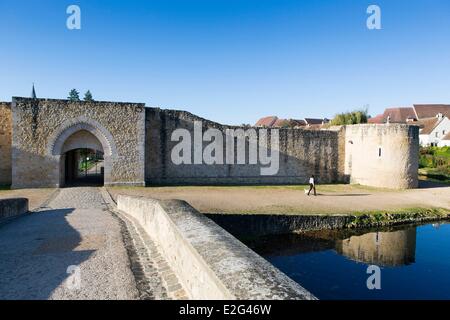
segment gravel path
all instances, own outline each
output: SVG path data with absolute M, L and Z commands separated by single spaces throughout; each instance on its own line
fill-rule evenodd
M 422 183 L 424 187 L 420 189 L 397 191 L 372 188 L 354 185 L 317 185 L 318 197 L 308 197 L 304 192 L 305 186 L 264 186 L 210 187 L 206 186 L 127 188 L 115 187 L 107 188 L 114 198 L 119 194 L 127 194 L 137 196 L 143 196 L 158 199 L 179 199 L 184 200 L 202 213 L 247 213 L 270 214 L 322 214 L 338 213 L 345 214 L 356 212 L 375 210 L 390 210 L 416 208 L 445 208 L 450 210 L 450 186 L 437 187 L 433 185 Z
M 61 189 L 58 195 L 43 210 L 0 227 L 0 299 L 138 299 L 139 295 L 133 274 L 130 269 L 129 259 L 122 238 L 120 222 L 108 212 L 98 188 L 75 188 Z

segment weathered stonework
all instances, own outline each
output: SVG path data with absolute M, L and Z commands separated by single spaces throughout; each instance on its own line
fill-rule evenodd
M 385 125 L 373 124 L 364 124 L 366 125 L 347 126 L 345 136 L 346 143 L 345 154 L 346 159 L 345 164 L 345 172 L 351 179 L 351 183 L 355 183 L 372 186 L 398 189 L 417 188 L 418 184 L 419 138 L 419 127 L 403 124 L 389 124 Z
M 145 114 L 143 104 L 105 102 L 70 102 L 66 100 L 13 98 L 12 108 L 13 112 L 13 151 L 12 188 L 33 187 L 57 187 L 63 185 L 63 146 L 67 139 L 81 131 L 89 132 L 101 143 L 105 160 L 105 185 L 125 184 L 138 185 L 144 185 L 144 150 L 145 132 L 144 128 Z
M 12 134 L 12 121 L 11 104 L 6 102 L 0 102 L 0 185 L 7 185 L 11 184 L 11 156 Z
M 233 138 L 235 151 L 230 164 L 228 160 L 221 163 L 207 164 L 202 160 L 196 164 L 175 164 L 172 158 L 172 150 L 180 141 L 172 141 L 172 133 L 178 129 L 184 129 L 191 137 L 195 136 L 195 123 L 200 121 L 202 134 L 209 129 L 217 129 L 223 140 L 223 156 L 227 155 L 227 129 L 253 130 L 259 142 L 266 129 L 225 126 L 196 116 L 188 112 L 155 108 L 146 108 L 144 104 L 105 102 L 70 102 L 65 100 L 14 98 L 10 109 L 7 103 L 0 104 L 0 147 L 2 151 L 0 169 L 2 173 L 0 183 L 9 184 L 12 170 L 12 188 L 35 187 L 56 187 L 64 185 L 65 177 L 64 163 L 67 151 L 82 148 L 90 148 L 104 152 L 104 185 L 197 184 L 216 185 L 239 184 L 305 184 L 313 173 L 319 183 L 356 183 L 378 187 L 397 188 L 417 188 L 418 150 L 419 146 L 418 127 L 398 124 L 380 125 L 359 125 L 336 127 L 324 130 L 279 129 L 279 146 L 274 148 L 270 144 L 272 132 L 267 130 L 269 144 L 265 148 L 279 150 L 279 167 L 274 175 L 262 175 L 261 169 L 268 166 L 260 163 L 250 164 L 249 139 L 245 140 L 245 164 L 238 164 L 237 139 Z M 193 156 L 197 145 L 201 154 L 212 141 L 205 141 L 201 138 L 190 145 L 190 151 Z
M 344 153 L 342 153 L 343 127 L 335 130 L 313 130 L 279 129 L 279 170 L 276 175 L 264 176 L 260 174 L 261 164 L 236 164 L 237 152 L 235 156 L 234 165 L 226 164 L 210 165 L 204 164 L 190 165 L 184 164 L 176 165 L 171 161 L 170 152 L 178 142 L 171 141 L 171 134 L 176 129 L 184 128 L 194 135 L 194 121 L 201 121 L 203 125 L 203 132 L 210 128 L 215 128 L 223 132 L 227 129 L 236 129 L 240 127 L 225 126 L 196 116 L 188 112 L 147 108 L 146 117 L 146 178 L 147 184 L 283 184 L 304 184 L 313 173 L 320 183 L 343 182 L 347 180 L 344 174 Z M 249 146 L 246 142 L 246 159 L 248 159 Z M 259 134 L 261 128 L 254 128 Z M 210 142 L 202 142 L 204 147 Z M 223 153 L 226 153 L 225 143 Z M 223 140 L 226 141 L 225 134 Z

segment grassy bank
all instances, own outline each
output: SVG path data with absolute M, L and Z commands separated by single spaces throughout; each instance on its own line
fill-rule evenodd
M 445 209 L 435 208 L 431 209 L 417 208 L 411 208 L 409 209 L 405 209 L 389 211 L 371 211 L 352 214 L 354 218 L 347 226 L 347 228 L 357 228 L 376 227 L 394 225 L 398 224 L 417 223 L 421 222 L 442 220 L 450 218 L 450 211 Z
M 419 174 L 427 179 L 438 181 L 446 183 L 450 183 L 450 147 L 424 147 L 420 149 L 419 168 Z

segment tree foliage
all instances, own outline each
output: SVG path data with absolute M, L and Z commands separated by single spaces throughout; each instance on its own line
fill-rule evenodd
M 331 122 L 331 125 L 350 125 L 354 124 L 367 123 L 369 117 L 368 115 L 368 111 L 366 110 L 356 110 L 354 111 L 345 113 L 341 113 L 336 115 Z
M 71 101 L 80 101 L 79 93 L 76 89 L 72 89 L 69 93 L 69 95 L 68 100 Z
M 89 102 L 93 102 L 94 100 L 92 95 L 89 89 L 85 94 L 84 97 L 84 101 Z

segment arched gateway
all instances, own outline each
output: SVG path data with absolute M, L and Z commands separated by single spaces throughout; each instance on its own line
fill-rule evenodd
M 59 187 L 81 183 L 91 183 L 109 185 L 145 185 L 145 104 L 108 102 L 91 102 L 44 99 L 13 98 L 11 106 L 14 137 L 12 145 L 12 188 Z
M 64 186 L 78 184 L 104 184 L 104 182 L 111 182 L 111 170 L 113 158 L 117 158 L 117 151 L 114 140 L 110 132 L 96 121 L 83 116 L 68 120 L 58 127 L 48 141 L 47 151 L 49 155 L 59 161 L 59 186 Z

